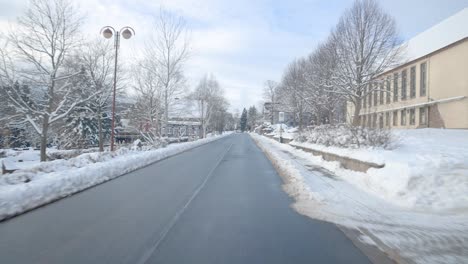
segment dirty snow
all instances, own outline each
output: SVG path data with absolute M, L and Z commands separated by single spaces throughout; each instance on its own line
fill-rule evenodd
M 170 156 L 218 139 L 229 134 L 225 134 L 221 136 L 215 136 L 191 142 L 170 145 L 165 148 L 147 151 L 138 151 L 122 148 L 115 152 L 91 153 L 83 154 L 77 157 L 65 160 L 63 159 L 40 163 L 7 175 L 0 175 L 0 220 L 7 218 L 69 195 L 143 167 L 147 165 Z
M 285 179 L 285 190 L 295 198 L 294 208 L 299 212 L 310 217 L 330 222 L 358 230 L 362 235 L 358 239 L 369 244 L 375 244 L 392 258 L 398 261 L 416 263 L 468 263 L 468 207 L 464 206 L 459 207 L 455 210 L 442 212 L 438 211 L 421 210 L 399 206 L 388 199 L 377 194 L 377 190 L 371 191 L 364 191 L 362 186 L 356 185 L 350 178 L 351 174 L 346 177 L 331 172 L 323 167 L 330 168 L 336 172 L 340 172 L 339 165 L 335 162 L 327 162 L 320 158 L 292 147 L 286 144 L 281 144 L 274 140 L 254 134 L 251 135 L 270 158 Z M 373 184 L 368 183 L 365 187 L 372 188 Z M 369 171 L 368 175 L 375 174 L 375 171 Z M 356 173 L 355 177 L 366 177 Z M 439 150 L 435 147 L 434 152 Z M 439 142 L 441 148 L 443 143 Z M 432 140 L 437 141 L 437 137 Z
M 366 173 L 355 172 L 343 169 L 333 163 L 328 162 L 322 163 L 324 167 L 361 189 L 397 205 L 417 210 L 444 211 L 468 210 L 468 130 L 429 129 L 419 129 L 415 130 L 392 130 L 397 141 L 395 150 L 387 150 L 380 148 L 366 148 L 352 149 L 333 147 L 327 147 L 320 145 L 292 141 L 291 144 L 332 153 L 342 156 L 385 165 L 383 169 L 371 169 Z

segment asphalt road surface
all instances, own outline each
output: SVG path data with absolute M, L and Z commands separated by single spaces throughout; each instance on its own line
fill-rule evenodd
M 280 178 L 266 157 L 247 134 L 235 134 L 156 163 L 134 172 L 30 212 L 0 223 L 0 264 L 19 263 L 216 263 L 369 263 L 368 258 L 334 225 L 310 219 L 295 212 L 290 206 L 292 200 L 282 191 Z

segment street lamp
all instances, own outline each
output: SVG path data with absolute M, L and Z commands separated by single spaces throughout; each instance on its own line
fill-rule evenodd
M 114 151 L 115 117 L 115 103 L 116 97 L 117 69 L 118 55 L 118 51 L 120 44 L 120 33 L 124 39 L 130 39 L 135 33 L 134 29 L 130 27 L 124 27 L 119 30 L 121 31 L 116 31 L 113 27 L 109 26 L 104 26 L 101 30 L 100 34 L 102 34 L 104 38 L 109 39 L 114 36 L 115 57 L 114 78 L 113 92 L 112 111 L 112 117 L 111 140 L 111 151 Z

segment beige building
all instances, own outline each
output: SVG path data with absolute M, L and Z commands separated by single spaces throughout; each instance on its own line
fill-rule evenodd
M 407 43 L 408 61 L 401 65 L 382 74 L 373 85 L 377 86 L 379 90 L 371 93 L 362 100 L 360 119 L 362 125 L 373 127 L 400 128 L 423 128 L 427 127 L 442 128 L 468 129 L 468 7 L 412 39 Z M 349 113 L 353 113 L 353 106 L 348 106 Z

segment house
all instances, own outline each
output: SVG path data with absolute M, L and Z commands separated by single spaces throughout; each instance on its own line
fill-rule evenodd
M 361 102 L 360 121 L 362 126 L 388 128 L 441 128 L 468 129 L 468 7 L 416 36 L 407 42 L 406 53 L 407 59 L 405 63 L 383 73 L 375 81 L 374 85 L 378 86 L 379 90 L 371 93 Z M 354 113 L 353 105 L 348 105 L 348 113 Z M 352 116 L 348 115 L 348 122 L 352 121 Z

